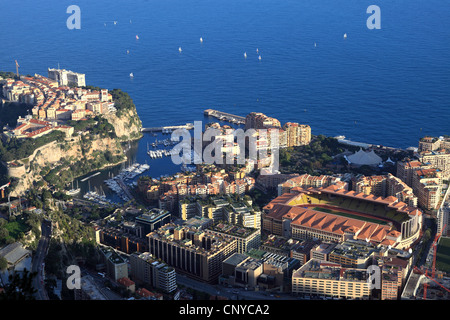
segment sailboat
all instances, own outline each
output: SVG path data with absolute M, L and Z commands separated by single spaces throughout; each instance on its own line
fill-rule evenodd
M 180 46 L 178 49 L 180 53 L 182 52 L 182 48 Z
M 134 77 L 133 73 L 130 73 L 130 78 L 133 78 Z
M 73 180 L 72 182 L 72 189 L 69 190 L 65 193 L 68 195 L 74 195 L 79 193 L 80 192 L 80 188 L 78 186 L 78 180 L 77 183 L 77 187 L 75 190 L 73 186 Z
M 244 58 L 247 58 L 247 55 L 245 51 L 244 54 Z
M 258 59 L 261 61 L 262 57 L 261 59 L 261 55 L 259 55 Z
M 139 36 L 137 34 L 136 36 L 136 40 L 139 40 Z
M 346 39 L 347 38 L 347 34 L 345 33 L 344 35 L 344 39 Z
M 203 38 L 201 36 L 200 38 L 200 42 L 202 43 L 203 42 Z

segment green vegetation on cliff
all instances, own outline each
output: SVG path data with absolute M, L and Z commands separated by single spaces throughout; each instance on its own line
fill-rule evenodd
M 96 116 L 96 117 L 85 120 L 80 120 L 76 121 L 74 120 L 70 120 L 66 123 L 70 126 L 74 127 L 74 134 L 77 134 L 81 132 L 88 133 L 91 135 L 97 135 L 95 136 L 105 137 L 116 138 L 116 136 L 113 125 L 109 123 L 106 119 L 100 116 Z
M 40 172 L 40 174 L 47 183 L 59 189 L 64 189 L 65 185 L 70 182 L 76 177 L 82 176 L 90 172 L 104 167 L 110 164 L 115 164 L 121 162 L 124 158 L 121 156 L 114 155 L 108 150 L 104 152 L 95 152 L 95 156 L 91 159 L 86 159 L 83 161 L 77 161 L 73 162 L 66 159 L 63 159 L 59 165 L 52 168 L 49 166 L 44 167 Z
M 120 89 L 113 89 L 110 93 L 112 96 L 113 100 L 115 104 L 114 105 L 117 110 L 116 114 L 119 118 L 126 111 L 133 110 L 137 109 L 136 108 L 132 99 L 129 95 L 128 93 L 124 92 Z
M 113 89 L 110 93 L 115 104 L 116 112 L 96 116 L 85 120 L 76 121 L 68 120 L 67 125 L 74 127 L 74 135 L 68 139 L 63 132 L 56 130 L 39 138 L 9 138 L 6 134 L 0 144 L 0 186 L 11 180 L 11 191 L 17 188 L 22 192 L 32 184 L 36 187 L 43 187 L 46 183 L 62 190 L 67 183 L 78 177 L 107 166 L 117 164 L 125 160 L 121 142 L 138 139 L 142 136 L 141 130 L 142 125 L 131 97 L 120 89 Z M 23 166 L 27 173 L 19 179 L 9 177 L 4 164 L 14 165 L 16 161 L 18 166 Z M 51 161 L 44 153 L 37 152 L 35 157 L 30 157 L 37 149 L 56 141 L 55 150 L 42 152 L 55 152 Z M 18 114 L 12 113 L 8 120 L 17 119 L 18 115 L 23 115 L 25 105 L 17 110 Z M 67 157 L 57 160 L 61 150 L 63 154 L 67 153 Z M 100 88 L 87 85 L 86 89 L 100 90 Z M 21 186 L 18 180 L 24 181 Z
M 57 130 L 40 137 L 34 139 L 28 138 L 21 139 L 13 138 L 8 139 L 4 142 L 0 141 L 0 160 L 6 162 L 14 160 L 19 160 L 29 156 L 38 148 L 43 146 L 51 142 L 56 141 L 60 142 L 64 141 L 65 135 L 63 132 Z

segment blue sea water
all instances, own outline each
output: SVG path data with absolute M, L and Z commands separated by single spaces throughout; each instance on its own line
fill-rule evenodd
M 19 61 L 21 74 L 47 74 L 47 68 L 57 66 L 86 74 L 86 84 L 110 88 L 120 88 L 129 93 L 134 100 L 144 127 L 213 120 L 203 118 L 203 109 L 212 108 L 244 116 L 254 110 L 278 118 L 282 123 L 292 121 L 309 124 L 314 134 L 343 135 L 352 140 L 398 147 L 417 146 L 419 138 L 425 135 L 437 136 L 450 133 L 450 30 L 447 23 L 450 11 L 450 2 L 439 0 L 369 0 L 149 0 L 43 1 L 23 0 L 19 2 L 0 0 L 0 70 L 15 71 L 14 59 Z M 81 30 L 70 30 L 66 27 L 67 7 L 74 4 L 81 8 Z M 381 30 L 370 30 L 366 27 L 367 7 L 374 4 L 381 8 Z M 153 142 L 154 137 L 146 135 L 139 143 L 138 161 L 144 162 L 147 141 Z M 262 59 L 258 60 L 257 47 Z

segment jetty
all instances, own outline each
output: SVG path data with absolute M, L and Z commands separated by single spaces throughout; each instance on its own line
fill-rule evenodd
M 212 109 L 207 109 L 205 110 L 204 111 L 204 115 L 214 117 L 220 120 L 229 122 L 237 124 L 245 124 L 245 117 L 240 116 Z
M 142 128 L 141 131 L 144 132 L 159 132 L 157 131 L 166 132 L 164 133 L 169 132 L 178 129 L 185 129 L 190 130 L 194 128 L 194 125 L 191 123 L 187 123 L 184 125 L 165 126 L 157 127 L 152 127 Z
M 100 174 L 100 172 L 96 172 L 98 173 L 95 173 L 91 175 L 80 180 L 82 182 L 83 182 L 91 178 Z

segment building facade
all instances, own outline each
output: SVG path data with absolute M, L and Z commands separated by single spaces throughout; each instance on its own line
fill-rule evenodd
M 343 268 L 338 264 L 312 259 L 307 263 L 294 272 L 292 278 L 292 292 L 295 294 L 309 295 L 350 299 L 369 299 L 371 295 L 371 290 L 367 280 L 369 276 L 365 269 L 361 269 Z
M 148 252 L 143 253 L 135 253 L 130 255 L 130 272 L 131 278 L 141 284 L 146 284 L 164 291 L 168 293 L 174 292 L 177 288 L 176 279 L 176 274 L 175 269 L 169 266 L 163 262 L 156 259 Z
M 85 79 L 85 74 L 77 73 L 69 70 L 61 69 L 48 68 L 48 76 L 49 78 L 58 82 L 59 86 L 65 86 L 74 85 L 78 87 L 82 87 L 86 86 Z
M 237 251 L 237 242 L 234 238 L 223 235 L 212 234 L 207 232 L 192 230 L 186 227 L 176 225 L 171 223 L 164 226 L 153 232 L 148 234 L 149 242 L 149 251 L 155 258 L 164 260 L 170 266 L 174 267 L 177 272 L 183 273 L 195 279 L 210 283 L 216 283 L 221 271 L 222 261 Z

